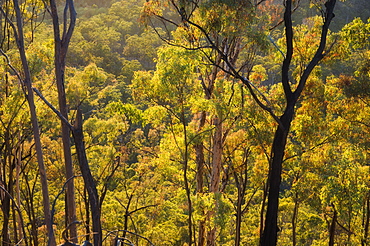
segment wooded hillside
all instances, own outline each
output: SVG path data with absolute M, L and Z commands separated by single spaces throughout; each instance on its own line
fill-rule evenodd
M 0 194 L 0 237 L 2 245 L 116 245 L 194 246 L 289 245 L 369 245 L 370 239 L 370 2 L 366 0 L 300 0 L 250 0 L 246 1 L 226 0 L 59 0 L 39 1 L 1 0 L 0 5 Z

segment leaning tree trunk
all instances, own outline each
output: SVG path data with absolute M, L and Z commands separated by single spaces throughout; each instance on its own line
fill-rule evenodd
M 90 170 L 87 159 L 82 126 L 82 114 L 80 110 L 77 111 L 76 121 L 72 131 L 77 153 L 78 161 L 80 168 L 88 194 L 91 209 L 92 217 L 93 236 L 94 240 L 94 246 L 102 246 L 102 232 L 100 216 L 101 214 L 99 203 L 99 199 L 97 190 L 96 185 Z

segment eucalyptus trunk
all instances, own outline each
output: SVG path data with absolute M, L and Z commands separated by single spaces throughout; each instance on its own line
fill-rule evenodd
M 214 119 L 215 131 L 213 138 L 212 158 L 212 162 L 211 179 L 209 191 L 214 194 L 214 197 L 216 197 L 216 194 L 220 192 L 220 184 L 222 164 L 223 140 L 223 129 L 222 125 L 223 125 L 221 117 Z M 207 234 L 207 246 L 216 246 L 216 237 L 217 227 L 215 226 L 209 230 Z M 216 215 L 216 211 L 208 211 L 209 220 L 213 220 Z M 218 205 L 216 200 L 215 201 L 216 210 Z
M 39 169 L 41 186 L 43 207 L 44 213 L 44 218 L 47 230 L 48 246 L 55 246 L 56 242 L 51 220 L 50 205 L 48 183 L 46 171 L 44 161 L 41 142 L 40 133 L 35 104 L 33 92 L 32 85 L 31 75 L 27 59 L 25 49 L 23 27 L 23 23 L 22 16 L 18 0 L 13 0 L 14 9 L 16 14 L 16 26 L 17 27 L 13 26 L 13 30 L 21 60 L 24 77 L 22 80 L 23 84 L 26 88 L 27 99 L 29 106 L 33 133 L 35 145 L 36 153 L 37 160 Z
M 85 185 L 89 198 L 90 205 L 92 218 L 92 225 L 94 242 L 93 246 L 102 246 L 102 238 L 101 215 L 98 192 L 97 191 L 96 184 L 91 173 L 88 162 L 86 154 L 86 150 L 84 140 L 82 124 L 82 114 L 80 110 L 77 111 L 76 121 L 72 132 L 75 143 L 78 161 Z
M 59 26 L 59 19 L 56 4 L 54 0 L 50 0 L 51 13 L 54 29 L 54 55 L 55 73 L 58 96 L 59 110 L 62 116 L 68 121 L 68 109 L 66 100 L 65 85 L 65 61 L 70 40 L 74 29 L 76 18 L 76 14 L 73 3 L 73 0 L 66 0 L 64 13 L 63 32 L 61 37 Z M 73 178 L 74 174 L 71 151 L 70 134 L 71 134 L 69 126 L 61 119 L 61 125 L 63 149 L 65 165 L 65 178 L 68 180 L 66 192 L 66 209 L 67 213 L 66 220 L 66 228 L 69 228 L 70 236 L 72 242 L 77 243 L 77 230 L 75 221 L 77 220 L 76 214 L 75 191 Z M 70 19 L 68 29 L 67 26 L 67 11 Z
M 293 55 L 293 36 L 292 11 L 292 0 L 285 0 L 285 7 L 284 20 L 285 26 L 286 48 L 286 52 L 282 67 L 282 84 L 284 91 L 286 102 L 286 106 L 283 115 L 276 119 L 279 124 L 275 132 L 271 153 L 272 153 L 267 187 L 268 191 L 268 199 L 263 234 L 261 235 L 260 246 L 275 246 L 277 243 L 277 237 L 279 229 L 277 224 L 282 167 L 287 138 L 294 114 L 294 109 L 305 87 L 308 78 L 313 70 L 325 55 L 326 41 L 330 23 L 334 16 L 333 11 L 336 1 L 337 0 L 328 0 L 325 4 L 324 18 L 325 17 L 320 38 L 320 44 L 311 60 L 303 71 L 296 89 L 293 92 L 291 86 L 291 81 L 289 73 Z

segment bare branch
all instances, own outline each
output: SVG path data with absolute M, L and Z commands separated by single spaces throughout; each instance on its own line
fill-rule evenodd
M 56 113 L 59 118 L 71 129 L 69 130 L 73 130 L 73 127 L 63 115 L 49 102 L 47 100 L 41 93 L 37 88 L 33 87 L 33 91 L 43 100 L 48 107 L 52 109 L 54 113 Z
M 17 29 L 14 23 L 12 23 L 14 22 L 10 20 L 7 14 L 2 7 L 0 7 L 0 11 L 5 18 L 5 19 L 12 28 L 13 30 L 15 39 L 17 44 L 19 43 L 19 38 Z
M 293 54 L 293 24 L 292 26 L 291 7 L 292 2 L 293 1 L 290 0 L 286 1 L 286 6 L 284 16 L 285 28 L 286 46 L 286 53 L 285 58 L 283 62 L 282 69 L 282 83 L 285 95 L 287 99 L 287 100 L 291 100 L 292 91 L 290 86 L 289 79 L 289 74 L 290 66 Z
M 7 64 L 17 77 L 20 82 L 22 86 L 23 92 L 26 93 L 25 89 L 23 87 L 23 80 L 20 74 L 16 68 L 12 65 L 9 58 L 5 52 L 1 49 L 0 48 L 0 53 L 5 57 Z

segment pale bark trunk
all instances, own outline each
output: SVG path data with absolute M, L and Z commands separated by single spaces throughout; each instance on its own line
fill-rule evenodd
M 215 133 L 213 138 L 212 165 L 211 181 L 210 186 L 210 192 L 215 193 L 219 192 L 220 182 L 220 176 L 222 165 L 221 167 L 222 161 L 222 136 L 223 138 L 222 129 L 222 119 L 218 118 L 215 118 L 214 121 L 215 129 Z
M 223 143 L 222 122 L 221 116 L 220 118 L 214 118 L 215 132 L 213 137 L 212 162 L 211 179 L 209 191 L 215 194 L 220 191 L 220 177 L 222 165 L 222 153 L 223 149 L 222 147 Z M 216 246 L 216 234 L 217 230 L 215 226 L 208 231 L 207 236 L 207 246 Z M 209 219 L 214 219 L 215 215 L 216 215 L 216 211 L 209 211 L 208 214 Z M 216 210 L 218 205 L 216 201 L 215 202 Z

